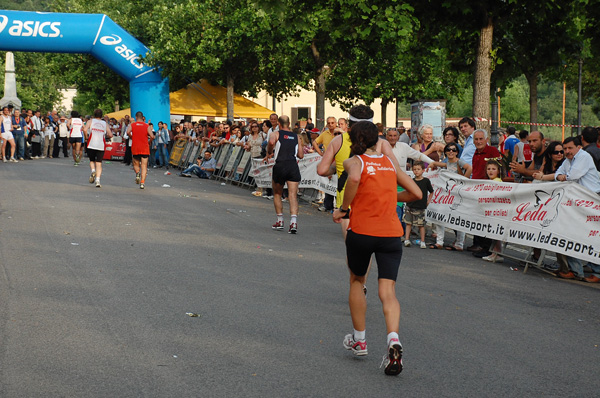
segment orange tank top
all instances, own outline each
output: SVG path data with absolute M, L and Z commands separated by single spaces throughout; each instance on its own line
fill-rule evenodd
M 358 234 L 381 237 L 401 237 L 404 232 L 396 212 L 397 196 L 397 186 L 396 171 L 392 162 L 384 155 L 363 155 L 357 156 L 362 164 L 361 177 L 357 192 L 351 204 L 351 209 L 349 229 Z

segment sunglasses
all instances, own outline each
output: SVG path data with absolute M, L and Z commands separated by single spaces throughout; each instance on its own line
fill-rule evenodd
M 450 148 L 445 151 L 446 152 L 459 152 L 458 149 L 454 148 Z
M 342 134 L 338 132 L 336 133 L 332 134 L 335 136 Z
M 552 154 L 554 155 L 563 154 L 564 156 L 564 150 L 559 150 L 561 151 L 553 151 Z

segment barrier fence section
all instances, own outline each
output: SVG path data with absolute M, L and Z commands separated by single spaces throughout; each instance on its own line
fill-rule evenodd
M 221 145 L 215 149 L 212 155 L 216 163 L 215 171 L 211 178 L 246 187 L 255 187 L 254 180 L 250 174 L 251 166 L 251 161 L 250 152 L 245 150 L 241 146 L 229 145 Z M 200 141 L 189 141 L 185 139 L 180 139 L 174 144 L 170 158 L 169 163 L 177 168 L 184 169 L 195 163 L 197 158 L 203 156 L 204 149 Z
M 428 174 L 434 189 L 430 203 L 426 211 L 426 220 L 445 227 L 506 242 L 548 250 L 595 263 L 600 263 L 600 196 L 573 182 L 555 182 L 524 184 L 498 182 L 486 180 L 470 180 L 454 173 L 443 170 Z

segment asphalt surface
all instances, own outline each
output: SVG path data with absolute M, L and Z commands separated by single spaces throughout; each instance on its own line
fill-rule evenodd
M 357 358 L 341 346 L 344 335 L 352 330 L 347 302 L 348 276 L 340 227 L 308 204 L 301 207 L 297 236 L 270 230 L 275 216 L 271 201 L 251 196 L 247 190 L 213 181 L 182 178 L 151 170 L 144 191 L 135 186 L 133 170 L 120 163 L 105 164 L 100 190 L 88 183 L 89 164 L 73 167 L 71 160 L 60 158 L 0 164 L 0 397 L 361 397 L 524 397 L 596 397 L 600 390 L 600 287 L 560 280 L 534 269 L 525 274 L 517 263 L 489 264 L 466 253 L 405 248 L 396 291 L 402 307 L 400 338 L 404 347 L 404 372 L 397 377 L 386 376 L 379 367 L 385 351 L 385 327 L 377 294 L 376 269 L 368 280 L 367 357 Z M 287 227 L 290 211 L 285 205 Z

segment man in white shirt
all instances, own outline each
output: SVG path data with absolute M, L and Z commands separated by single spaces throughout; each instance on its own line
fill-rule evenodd
M 410 158 L 414 160 L 418 160 L 436 167 L 444 167 L 444 163 L 434 161 L 426 155 L 412 148 L 408 145 L 399 141 L 399 135 L 398 131 L 394 129 L 389 129 L 386 135 L 386 139 L 390 144 L 393 152 L 402 170 L 406 171 L 407 158 Z
M 581 144 L 578 137 L 569 137 L 562 143 L 566 158 L 555 174 L 555 181 L 573 181 L 594 192 L 600 195 L 600 178 L 596 169 L 594 161 L 591 155 L 581 148 Z M 565 273 L 559 272 L 560 277 L 567 279 L 579 278 L 587 282 L 594 283 L 600 282 L 600 264 L 587 263 L 592 270 L 592 274 L 586 278 L 583 269 L 583 265 L 580 259 L 567 256 L 567 262 L 572 272 Z
M 37 109 L 35 113 L 30 119 L 32 127 L 31 135 L 32 145 L 32 158 L 37 159 L 41 156 L 42 158 L 46 157 L 41 153 L 41 145 L 42 127 L 41 112 Z
M 473 134 L 476 128 L 476 124 L 471 118 L 465 117 L 459 121 L 459 129 L 464 136 L 465 140 L 463 151 L 461 155 L 460 159 L 466 162 L 470 165 L 472 165 L 473 156 L 476 150 L 475 146 L 473 142 Z

